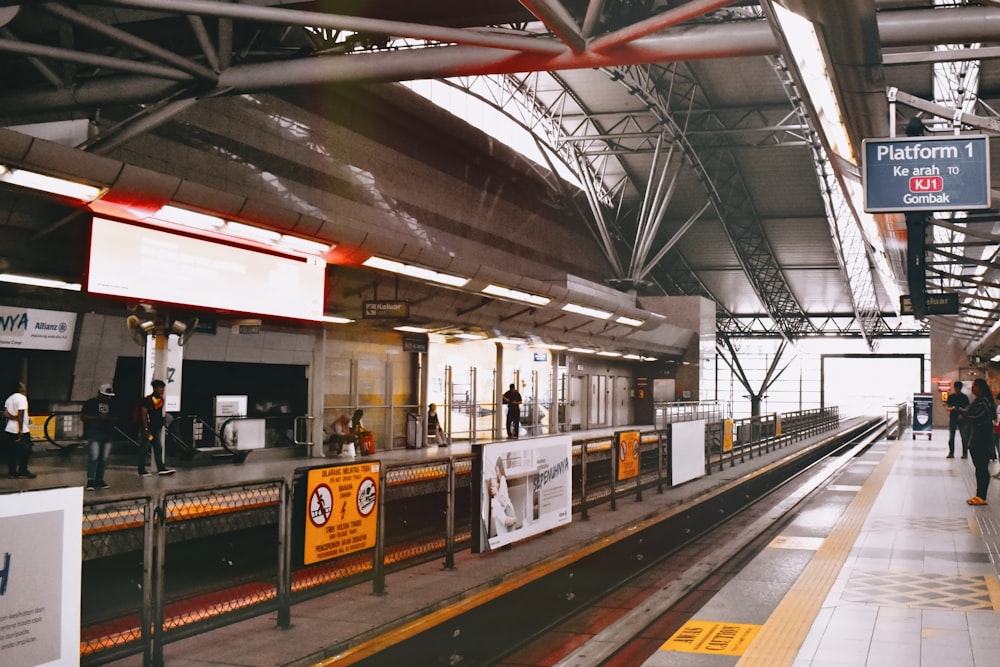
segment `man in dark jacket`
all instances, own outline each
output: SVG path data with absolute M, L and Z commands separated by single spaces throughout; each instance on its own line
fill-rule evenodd
M 164 399 L 165 383 L 157 378 L 151 381 L 152 393 L 142 399 L 140 411 L 140 440 L 138 464 L 138 474 L 142 477 L 151 476 L 146 467 L 148 459 L 151 446 L 154 460 L 159 475 L 169 475 L 175 473 L 174 469 L 165 467 L 163 452 L 163 431 L 165 424 Z
M 111 400 L 116 395 L 111 384 L 101 384 L 98 395 L 86 401 L 81 409 L 81 416 L 84 426 L 84 433 L 88 443 L 87 480 L 86 490 L 110 488 L 104 478 L 107 461 L 113 443 L 115 418 L 113 414 Z
M 946 409 L 949 413 L 949 433 L 948 446 L 949 452 L 946 458 L 954 458 L 955 448 L 955 433 L 958 429 L 962 442 L 962 459 L 968 458 L 968 435 L 962 421 L 965 411 L 970 404 L 969 398 L 962 392 L 963 384 L 960 380 L 953 383 L 953 391 L 949 394 L 946 404 Z

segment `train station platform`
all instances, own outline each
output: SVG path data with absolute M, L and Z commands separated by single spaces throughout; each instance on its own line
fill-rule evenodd
M 387 576 L 384 594 L 375 595 L 371 581 L 293 605 L 290 629 L 278 628 L 276 614 L 267 614 L 164 645 L 165 665 L 192 666 L 225 665 L 255 667 L 269 665 L 295 666 L 349 664 L 377 654 L 380 648 L 436 625 L 445 624 L 465 611 L 508 591 L 566 566 L 649 523 L 658 522 L 665 512 L 676 512 L 710 494 L 737 483 L 742 479 L 863 420 L 845 420 L 838 429 L 806 438 L 721 468 L 714 465 L 711 474 L 675 487 L 666 486 L 662 494 L 646 489 L 641 502 L 632 495 L 618 498 L 614 511 L 607 502 L 591 507 L 586 521 L 575 515 L 571 524 L 506 548 L 476 555 L 467 549 L 457 552 L 451 569 L 439 558 Z M 133 486 L 145 483 L 181 488 L 185 482 L 201 484 L 213 480 L 232 482 L 234 475 L 263 479 L 291 466 L 320 465 L 323 459 L 254 462 L 252 454 L 243 464 L 181 470 L 174 476 L 138 480 L 131 469 L 112 472 L 110 491 L 87 493 L 112 493 L 125 486 L 123 493 L 134 493 Z M 397 464 L 414 463 L 448 456 L 465 457 L 472 452 L 468 443 L 456 443 L 451 446 L 381 452 L 370 458 Z M 140 655 L 108 663 L 120 667 L 143 664 Z M 574 432 L 574 440 L 609 434 L 605 431 Z M 414 655 L 413 665 L 426 664 Z
M 653 652 L 646 665 L 813 665 L 916 665 L 983 666 L 997 664 L 1000 645 L 1000 480 L 991 487 L 987 506 L 973 507 L 965 504 L 975 488 L 971 461 L 946 458 L 946 431 L 934 431 L 932 439 L 912 440 L 908 431 L 899 440 L 881 440 L 849 464 L 840 475 L 797 506 L 778 537 L 698 611 L 682 629 Z M 833 431 L 797 442 L 676 487 L 644 492 L 642 500 L 619 497 L 615 511 L 606 502 L 590 509 L 589 517 L 507 548 L 482 554 L 459 550 L 450 569 L 439 559 L 389 574 L 383 594 L 376 595 L 370 581 L 293 605 L 290 628 L 278 628 L 276 614 L 266 614 L 164 645 L 164 663 L 172 667 L 354 664 L 396 641 L 433 626 L 446 625 L 464 611 L 584 557 L 668 513 L 675 512 L 830 436 Z M 243 463 L 183 468 L 169 477 L 138 478 L 131 462 L 115 461 L 108 475 L 111 490 L 87 492 L 85 498 L 135 495 L 136 491 L 267 478 L 301 466 L 322 464 L 322 459 L 252 460 Z M 3 480 L 21 487 L 44 488 L 82 484 L 84 476 L 72 457 L 40 456 L 35 461 L 36 480 Z M 403 463 L 470 454 L 469 444 L 382 452 L 371 458 Z M 574 645 L 548 664 L 577 665 L 598 664 L 579 657 L 586 645 Z M 123 667 L 143 664 L 141 655 L 107 663 Z M 631 610 L 606 623 L 629 627 Z
M 767 666 L 922 667 L 947 664 L 951 667 L 985 667 L 1000 662 L 1000 481 L 992 480 L 987 506 L 970 506 L 965 501 L 976 493 L 972 459 L 946 458 L 946 431 L 934 431 L 932 439 L 910 437 L 877 443 L 804 504 L 773 540 L 644 663 L 647 667 L 711 665 Z

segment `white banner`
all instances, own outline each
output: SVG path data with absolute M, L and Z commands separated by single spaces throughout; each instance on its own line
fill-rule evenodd
M 72 666 L 80 663 L 80 623 L 82 523 L 83 487 L 66 488 L 0 495 L 0 665 L 21 665 Z
M 68 351 L 72 349 L 77 314 L 68 312 L 0 306 L 0 347 L 45 350 Z
M 144 359 L 143 396 L 148 395 L 152 390 L 151 383 L 153 379 L 161 379 L 166 385 L 164 393 L 165 412 L 179 412 L 181 408 L 181 397 L 183 354 L 183 347 L 179 345 L 179 338 L 174 334 L 158 334 L 147 337 L 144 352 Z

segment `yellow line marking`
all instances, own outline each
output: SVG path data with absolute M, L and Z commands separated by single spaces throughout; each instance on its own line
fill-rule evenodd
M 969 525 L 970 533 L 977 536 L 981 535 L 981 529 L 978 522 L 974 517 L 968 517 L 967 521 Z
M 985 575 L 985 581 L 993 607 L 993 612 L 1000 612 L 1000 582 L 996 575 L 990 574 Z
M 428 612 L 418 618 L 395 629 L 390 632 L 348 648 L 336 655 L 315 663 L 313 667 L 325 667 L 335 664 L 339 666 L 349 665 L 374 655 L 400 642 L 415 636 L 448 620 L 489 602 L 511 591 L 558 570 L 592 553 L 608 547 L 617 540 L 610 537 L 606 537 L 591 544 L 575 550 L 569 554 L 511 577 L 492 580 L 485 583 L 485 589 L 459 601 L 439 609 Z
M 834 528 L 761 629 L 759 635 L 737 663 L 737 667 L 778 667 L 784 665 L 792 665 L 821 607 L 838 576 L 863 526 L 866 519 L 884 484 L 901 449 L 901 440 L 895 440 Z

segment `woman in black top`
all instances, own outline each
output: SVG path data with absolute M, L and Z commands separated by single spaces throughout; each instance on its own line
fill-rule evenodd
M 976 495 L 966 502 L 971 505 L 987 505 L 986 498 L 990 480 L 989 465 L 991 453 L 993 449 L 993 422 L 996 416 L 996 406 L 989 386 L 984 378 L 976 378 L 972 384 L 973 401 L 966 410 L 964 419 L 969 430 L 969 448 L 976 473 Z

